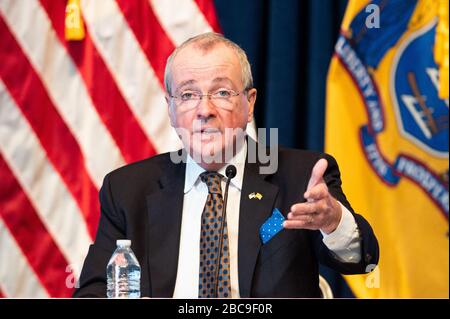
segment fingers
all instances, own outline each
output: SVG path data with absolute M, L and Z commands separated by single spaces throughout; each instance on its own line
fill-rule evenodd
M 303 203 L 299 203 L 292 206 L 290 211 L 287 216 L 287 220 L 284 221 L 283 226 L 284 228 L 297 229 L 320 229 L 324 224 L 330 211 L 329 199 L 330 195 L 326 184 L 323 179 L 324 174 L 328 166 L 328 163 L 326 159 L 320 159 L 314 166 L 311 173 L 306 192 L 304 194 L 304 198 L 308 201 Z
M 292 220 L 287 220 L 283 222 L 283 227 L 286 229 L 307 229 L 314 230 L 318 228 L 308 222 L 295 220 L 291 221 Z
M 291 211 L 287 215 L 287 219 L 283 224 L 284 227 L 290 229 L 319 229 L 323 223 L 324 219 L 329 208 L 326 200 L 319 200 L 319 201 L 299 203 L 295 204 L 291 207 Z
M 313 213 L 309 214 L 305 214 L 297 216 L 295 216 L 284 221 L 283 226 L 284 228 L 293 229 L 300 229 L 298 228 L 305 229 L 318 229 L 322 219 L 320 215 Z M 292 213 L 290 213 L 291 215 L 292 217 Z
M 326 184 L 325 183 L 321 183 L 317 185 L 306 191 L 304 194 L 305 199 L 310 202 L 311 201 L 315 201 L 323 199 L 329 196 L 328 188 Z
M 306 224 L 310 224 L 317 220 L 317 214 L 313 213 L 309 214 L 297 215 L 292 215 L 290 212 L 291 216 L 289 217 L 288 217 L 287 221 L 300 221 Z
M 313 167 L 310 179 L 308 183 L 307 190 L 315 186 L 320 182 L 322 181 L 323 177 L 328 165 L 328 162 L 324 159 L 320 159 Z
M 328 209 L 328 205 L 326 200 L 318 200 L 320 201 L 308 202 L 307 202 L 295 204 L 291 207 L 290 213 L 292 213 L 292 216 L 297 216 L 307 214 L 314 214 L 321 213 L 327 210 Z
M 317 230 L 319 229 L 328 234 L 334 231 L 338 226 L 340 222 L 342 214 L 342 209 L 338 202 L 329 195 L 328 199 L 322 199 L 318 201 L 307 202 L 295 204 L 291 207 L 291 211 L 287 215 L 287 219 L 283 222 L 283 227 L 289 229 L 304 229 Z
M 317 210 L 317 202 L 304 202 L 306 203 L 302 203 L 294 204 L 291 208 L 289 215 L 288 213 L 288 219 L 290 214 L 292 213 L 293 216 L 297 216 L 299 215 L 315 213 Z

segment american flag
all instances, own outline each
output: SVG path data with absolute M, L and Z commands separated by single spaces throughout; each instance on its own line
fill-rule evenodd
M 0 0 L 0 297 L 67 297 L 71 295 L 89 245 L 94 240 L 99 218 L 98 191 L 105 174 L 118 167 L 159 153 L 176 149 L 181 145 L 169 123 L 166 104 L 164 100 L 163 77 L 166 60 L 174 48 L 189 37 L 209 31 L 220 31 L 213 0 Z M 80 8 L 84 38 L 70 42 L 66 33 L 72 8 Z

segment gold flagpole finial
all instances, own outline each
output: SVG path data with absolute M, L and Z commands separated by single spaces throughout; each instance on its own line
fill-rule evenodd
M 76 41 L 83 40 L 85 36 L 84 24 L 82 18 L 81 11 L 80 0 L 68 0 L 66 7 L 65 16 L 65 37 L 68 41 L 72 40 Z

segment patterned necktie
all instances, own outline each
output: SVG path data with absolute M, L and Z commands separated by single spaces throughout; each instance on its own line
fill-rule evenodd
M 230 267 L 228 238 L 227 225 L 226 220 L 224 221 L 222 216 L 223 210 L 223 202 L 221 186 L 221 180 L 222 176 L 216 172 L 205 172 L 200 175 L 202 181 L 205 182 L 208 188 L 208 197 L 202 215 L 200 241 L 200 258 L 199 281 L 199 298 L 231 298 Z M 218 262 L 219 248 L 221 235 L 220 232 L 222 222 L 226 223 L 223 225 L 222 250 L 220 256 L 220 262 Z M 217 293 L 216 290 L 216 282 L 217 284 Z

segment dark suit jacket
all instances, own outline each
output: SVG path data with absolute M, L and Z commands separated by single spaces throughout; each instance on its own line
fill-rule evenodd
M 276 173 L 262 176 L 259 172 L 260 163 L 246 163 L 240 201 L 238 256 L 239 289 L 241 297 L 320 297 L 318 266 L 319 262 L 344 274 L 366 273 L 366 265 L 378 263 L 378 243 L 370 225 L 362 216 L 355 214 L 342 191 L 340 175 L 336 161 L 329 155 L 313 152 L 289 149 L 279 149 L 279 166 Z M 174 291 L 177 271 L 184 190 L 185 164 L 173 164 L 166 153 L 117 169 L 106 176 L 100 192 L 101 216 L 95 243 L 91 245 L 80 276 L 80 287 L 74 292 L 74 297 L 106 297 L 106 266 L 116 246 L 116 239 L 131 238 L 133 250 L 141 266 L 141 296 L 154 297 L 172 297 Z M 292 204 L 305 201 L 303 197 L 313 166 L 320 157 L 327 158 L 329 165 L 324 177 L 332 195 L 354 214 L 361 236 L 362 257 L 360 263 L 343 263 L 337 260 L 323 243 L 320 231 L 300 230 L 283 230 L 263 246 L 259 237 L 259 228 L 272 213 L 273 208 L 277 208 L 286 216 Z M 261 200 L 251 200 L 248 196 L 252 191 L 264 194 Z

